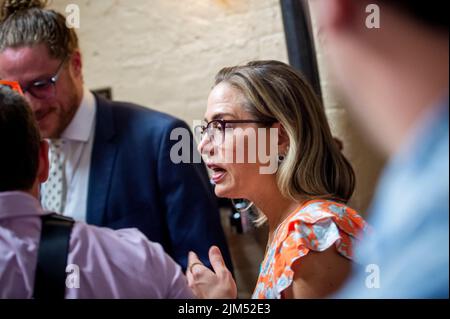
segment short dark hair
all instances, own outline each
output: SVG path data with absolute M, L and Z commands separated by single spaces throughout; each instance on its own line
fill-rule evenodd
M 40 134 L 33 114 L 28 104 L 22 96 L 8 87 L 0 85 L 0 146 L 2 150 L 0 157 L 0 192 L 13 191 L 26 191 L 31 189 L 36 179 L 39 164 Z

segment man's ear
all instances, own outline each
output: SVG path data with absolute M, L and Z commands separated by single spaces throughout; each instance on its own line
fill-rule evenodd
M 71 54 L 70 59 L 70 65 L 71 71 L 75 77 L 81 77 L 82 75 L 82 57 L 81 53 L 79 49 L 77 49 Z
M 37 178 L 40 184 L 46 182 L 48 178 L 49 174 L 49 159 L 48 155 L 49 147 L 48 142 L 44 140 L 40 142 L 39 157 L 39 162 Z
M 281 123 L 277 122 L 272 125 L 272 128 L 276 128 L 278 132 L 278 150 L 279 154 L 286 154 L 288 149 L 289 149 L 290 144 L 289 137 L 284 127 Z

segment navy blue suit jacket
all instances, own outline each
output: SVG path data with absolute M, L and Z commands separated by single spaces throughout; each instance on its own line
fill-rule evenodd
M 146 235 L 149 239 L 160 243 L 168 254 L 186 270 L 187 256 L 190 250 L 195 251 L 203 262 L 209 266 L 208 251 L 211 245 L 217 245 L 223 253 L 227 266 L 231 269 L 231 260 L 221 223 L 216 199 L 203 163 L 187 163 L 173 164 L 170 158 L 171 147 L 178 142 L 170 140 L 170 134 L 173 129 L 180 127 L 188 129 L 186 123 L 169 115 L 128 103 L 111 102 L 96 95 L 97 105 L 96 124 L 91 163 L 87 207 L 87 223 L 109 227 L 114 229 L 136 227 Z M 196 146 L 191 140 L 191 145 Z

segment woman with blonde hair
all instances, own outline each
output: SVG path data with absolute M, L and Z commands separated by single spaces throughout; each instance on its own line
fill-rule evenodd
M 295 69 L 281 62 L 275 61 L 254 61 L 242 66 L 224 68 L 217 74 L 214 86 L 209 96 L 205 120 L 207 124 L 201 127 L 201 141 L 198 147 L 207 165 L 212 171 L 212 180 L 215 184 L 215 191 L 218 196 L 234 199 L 243 198 L 254 204 L 260 213 L 259 223 L 267 221 L 269 228 L 268 243 L 253 298 L 315 298 L 328 296 L 341 286 L 350 272 L 355 241 L 366 230 L 367 224 L 357 213 L 346 205 L 354 190 L 355 178 L 352 167 L 342 154 L 330 131 L 323 107 L 311 87 Z M 189 253 L 188 282 L 199 298 L 237 298 L 236 285 L 231 274 L 225 267 L 218 247 L 211 247 L 210 257 L 214 272 L 204 266 L 193 252 Z M 277 169 L 270 173 L 262 173 L 263 163 L 259 157 L 256 161 L 249 160 L 250 154 L 241 162 L 235 160 L 238 152 L 252 152 L 249 135 L 239 136 L 252 129 L 256 132 L 256 149 L 271 143 L 267 130 L 276 129 L 276 154 L 268 155 L 277 159 Z

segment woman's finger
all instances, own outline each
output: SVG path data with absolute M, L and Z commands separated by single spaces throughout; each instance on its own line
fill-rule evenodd
M 215 273 L 220 276 L 228 272 L 228 270 L 226 266 L 220 250 L 217 246 L 212 246 L 209 251 L 209 257 L 211 265 L 212 266 Z
M 194 252 L 190 251 L 188 255 L 188 265 L 187 272 L 192 272 L 192 268 L 196 265 L 203 265 L 203 264 L 196 254 Z

